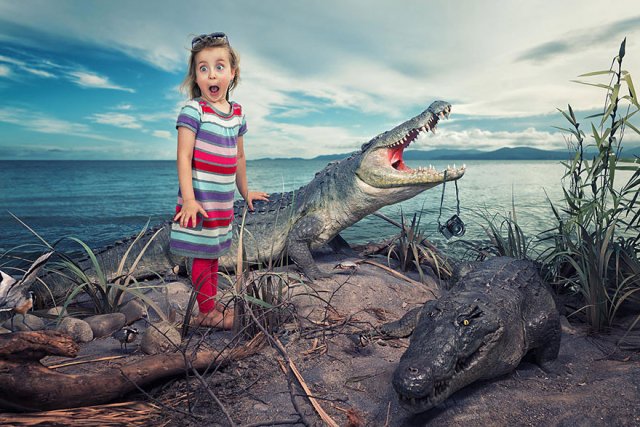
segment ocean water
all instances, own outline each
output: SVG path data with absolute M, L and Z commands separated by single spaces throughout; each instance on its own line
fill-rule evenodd
M 14 214 L 50 243 L 67 236 L 77 237 L 93 248 L 99 248 L 140 231 L 149 220 L 153 225 L 170 217 L 174 209 L 178 185 L 174 161 L 0 161 L 0 253 L 20 245 L 38 244 L 39 240 L 9 214 Z M 507 215 L 514 201 L 518 221 L 527 233 L 532 235 L 551 227 L 552 214 L 547 197 L 554 201 L 561 200 L 562 190 L 560 184 L 564 169 L 558 161 L 467 161 L 467 174 L 458 182 L 461 217 L 466 222 L 467 238 L 482 238 L 484 233 L 477 212 Z M 319 160 L 279 160 L 250 160 L 247 167 L 250 188 L 272 193 L 297 189 L 311 180 L 328 162 Z M 421 211 L 421 226 L 432 240 L 438 243 L 446 242 L 436 230 L 442 192 L 441 185 L 399 204 L 385 207 L 380 211 L 399 222 L 401 210 L 407 217 Z M 379 241 L 396 233 L 398 228 L 377 217 L 369 216 L 340 234 L 351 243 Z M 447 183 L 445 192 L 441 223 L 456 212 L 456 193 L 453 183 Z M 62 248 L 78 247 L 69 240 L 62 240 Z M 410 167 L 421 166 L 421 161 L 408 161 Z M 440 170 L 448 164 L 435 162 L 434 166 Z

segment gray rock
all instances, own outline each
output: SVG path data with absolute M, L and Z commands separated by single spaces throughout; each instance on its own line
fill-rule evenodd
M 190 286 L 181 282 L 172 282 L 165 285 L 166 294 L 166 298 L 170 301 L 172 306 L 183 311 L 185 311 L 189 302 L 193 288 Z
M 70 317 L 65 317 L 56 329 L 62 332 L 66 333 L 71 336 L 74 341 L 79 342 L 90 342 L 93 338 L 93 332 L 90 325 L 86 322 L 82 320 Z
M 270 408 L 269 406 L 262 403 L 256 403 L 253 407 L 254 410 L 261 412 L 267 412 L 271 409 Z
M 0 327 L 0 334 L 12 333 L 10 332 L 12 331 L 3 327 Z
M 142 318 L 146 318 L 148 314 L 146 306 L 138 300 L 132 300 L 121 307 L 120 312 L 124 314 L 126 318 L 125 324 L 129 325 Z
M 166 315 L 171 321 L 182 322 L 190 299 L 192 294 L 193 288 L 190 286 L 181 282 L 170 282 L 165 287 L 165 301 L 161 305 Z M 198 312 L 198 305 L 196 301 L 193 306 L 192 312 L 192 316 L 197 316 Z
M 123 313 L 112 313 L 108 314 L 96 315 L 84 319 L 90 326 L 92 330 L 94 339 L 107 336 L 120 329 L 125 325 L 126 317 Z
M 45 329 L 45 325 L 43 320 L 39 317 L 28 313 L 26 313 L 23 320 L 23 315 L 19 314 L 14 315 L 13 324 L 13 331 L 34 331 L 41 330 Z M 2 326 L 7 329 L 11 330 L 11 319 L 8 319 Z
M 181 345 L 181 338 L 180 333 L 170 322 L 158 322 L 160 323 L 150 324 L 146 330 L 142 338 L 140 347 L 143 352 L 147 354 L 156 354 L 176 351 L 176 346 Z
M 62 316 L 67 316 L 67 312 L 65 308 L 61 306 L 57 306 L 59 307 L 54 307 L 49 309 L 46 313 L 53 316 L 59 316 L 61 312 L 62 314 Z

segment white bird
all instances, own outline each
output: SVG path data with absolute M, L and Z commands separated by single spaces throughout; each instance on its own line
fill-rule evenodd
M 45 265 L 49 258 L 54 253 L 53 251 L 44 254 L 35 260 L 19 281 L 4 272 L 0 271 L 0 320 L 11 319 L 11 329 L 14 330 L 14 317 L 16 313 L 22 314 L 24 324 L 26 312 L 33 307 L 33 293 L 29 288 L 30 284 L 35 280 L 40 269 Z

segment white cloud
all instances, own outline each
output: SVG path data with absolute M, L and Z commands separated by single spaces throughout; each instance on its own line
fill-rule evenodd
M 59 134 L 77 137 L 99 141 L 116 142 L 122 143 L 123 139 L 111 138 L 92 131 L 90 127 L 84 124 L 60 119 L 41 112 L 22 109 L 15 107 L 2 107 L 0 110 L 0 122 L 8 123 L 22 127 L 29 131 L 47 134 Z
M 3 62 L 11 64 L 20 66 L 24 66 L 24 62 L 4 55 L 0 55 L 0 62 Z
M 90 116 L 89 115 L 89 119 L 96 123 L 109 125 L 118 127 L 122 128 L 133 129 L 141 129 L 142 126 L 138 120 L 134 116 L 120 113 L 97 113 Z
M 110 82 L 108 78 L 93 73 L 82 71 L 72 71 L 68 73 L 68 75 L 71 81 L 82 87 L 104 89 L 108 89 L 119 90 L 129 92 L 136 92 L 132 89 L 116 85 Z
M 48 78 L 58 78 L 55 75 L 47 71 L 42 70 L 38 69 L 32 68 L 23 67 L 22 69 L 27 72 L 37 76 L 39 77 Z
M 108 2 L 96 2 L 89 11 L 59 13 L 77 9 L 75 2 L 62 0 L 55 2 L 32 0 L 27 8 L 22 2 L 0 2 L 0 16 L 8 16 L 20 26 L 44 33 L 51 40 L 63 39 L 114 52 L 120 52 L 162 70 L 183 74 L 191 35 L 218 29 L 225 31 L 241 55 L 242 81 L 234 97 L 243 104 L 249 120 L 248 157 L 301 155 L 307 157 L 355 148 L 377 133 L 366 125 L 354 131 L 356 125 L 373 116 L 396 123 L 440 98 L 452 102 L 454 111 L 474 117 L 521 118 L 551 113 L 570 102 L 576 110 L 599 106 L 603 98 L 597 91 L 568 82 L 580 73 L 606 68 L 620 43 L 617 25 L 629 35 L 624 67 L 637 74 L 640 69 L 640 27 L 624 17 L 636 8 L 637 0 L 618 0 L 616 12 L 603 2 L 563 1 L 550 8 L 547 1 L 477 3 L 470 0 L 448 3 L 446 7 L 435 7 L 429 2 L 407 2 L 406 8 L 384 0 L 346 2 L 338 0 L 302 4 L 296 0 L 282 0 L 276 9 L 270 2 L 241 1 L 230 3 L 193 0 L 189 6 L 202 12 L 184 16 L 181 5 L 165 0 L 131 2 L 124 16 L 118 6 Z M 456 132 L 441 130 L 459 146 L 488 148 L 531 141 L 534 146 L 554 146 L 557 135 L 529 129 L 501 133 L 473 128 Z M 87 87 L 134 92 L 95 72 L 54 68 L 54 63 L 48 68 L 33 67 L 45 72 L 72 73 L 74 83 Z M 163 113 L 137 114 L 135 121 L 116 120 L 116 116 L 102 117 L 103 123 L 126 127 L 138 122 L 175 119 L 175 112 Z M 331 108 L 346 110 L 354 117 L 350 126 L 327 125 L 314 117 Z M 0 62 L 12 64 L 11 59 L 0 57 Z
M 471 148 L 488 151 L 506 147 L 531 147 L 546 150 L 557 150 L 566 148 L 566 144 L 563 136 L 560 132 L 549 132 L 536 130 L 535 128 L 528 128 L 521 131 L 489 131 L 482 129 L 474 128 L 461 131 L 454 131 L 439 127 L 436 135 L 429 135 L 418 140 L 415 148 L 421 148 L 434 149 L 438 148 L 465 149 Z
M 170 139 L 174 136 L 170 133 L 172 132 L 161 130 L 157 130 L 152 132 L 152 135 L 155 137 L 163 139 Z

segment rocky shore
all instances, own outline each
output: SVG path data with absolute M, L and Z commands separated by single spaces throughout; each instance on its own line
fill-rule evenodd
M 320 269 L 334 272 L 330 278 L 317 280 L 312 286 L 293 279 L 289 290 L 294 315 L 275 333 L 291 363 L 295 365 L 309 391 L 291 388 L 282 368 L 285 358 L 273 345 L 266 345 L 258 353 L 219 370 L 214 367 L 203 377 L 204 384 L 184 375 L 127 397 L 127 402 L 140 401 L 147 405 L 149 425 L 230 425 L 227 416 L 237 425 L 268 425 L 289 420 L 289 425 L 301 425 L 301 417 L 310 425 L 369 426 L 532 425 L 640 425 L 640 357 L 637 352 L 626 352 L 617 348 L 608 336 L 592 336 L 582 324 L 572 324 L 563 317 L 563 333 L 559 359 L 560 373 L 550 376 L 532 364 L 524 362 L 510 375 L 472 385 L 456 393 L 441 405 L 426 413 L 414 417 L 402 410 L 391 384 L 392 373 L 408 343 L 406 339 L 374 342 L 364 347 L 353 342 L 352 334 L 399 318 L 408 310 L 434 298 L 435 279 L 425 285 L 417 285 L 418 275 L 410 273 L 407 280 L 373 264 L 361 263 L 362 258 L 323 253 L 317 258 Z M 57 371 L 71 374 L 93 372 L 139 360 L 147 355 L 171 351 L 181 342 L 179 323 L 188 305 L 191 289 L 186 278 L 167 277 L 169 283 L 146 293 L 173 318 L 166 320 L 134 299 L 118 313 L 81 318 L 66 317 L 57 326 L 53 318 L 60 310 L 50 311 L 47 317 L 27 314 L 24 324 L 18 315 L 14 323 L 17 328 L 55 328 L 71 335 L 81 346 L 77 359 L 90 362 L 64 366 L 71 359 L 49 356 L 41 361 L 45 366 L 62 365 Z M 231 332 L 195 329 L 184 339 L 217 349 L 239 344 Z M 126 325 L 134 326 L 140 335 L 124 349 L 121 342 L 111 335 Z M 0 424 L 13 424 L 23 415 L 1 413 Z M 306 398 L 307 393 L 316 397 L 316 403 L 332 421 L 321 421 L 318 409 Z M 333 267 L 346 261 L 358 264 L 358 268 L 339 270 Z M 125 426 L 132 417 L 125 411 L 118 416 Z M 53 416 L 49 413 L 35 413 L 32 418 Z M 223 298 L 229 298 L 230 290 L 223 290 Z M 386 264 L 386 259 L 378 258 L 380 264 Z

